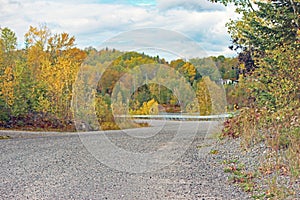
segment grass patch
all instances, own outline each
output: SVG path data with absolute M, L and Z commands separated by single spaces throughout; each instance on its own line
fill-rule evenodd
M 219 151 L 214 149 L 210 151 L 209 154 L 215 155 L 219 153 Z
M 300 128 L 299 123 L 300 109 L 296 105 L 294 108 L 283 108 L 276 110 L 270 110 L 263 108 L 245 107 L 241 109 L 239 115 L 229 119 L 225 122 L 222 137 L 236 138 L 240 137 L 242 148 L 249 151 L 259 143 L 264 143 L 265 149 L 264 159 L 260 161 L 259 169 L 255 169 L 261 174 L 261 181 L 264 181 L 267 189 L 257 196 L 262 196 L 262 198 L 281 199 L 285 199 L 291 196 L 296 192 L 291 190 L 295 189 L 294 184 L 296 184 L 300 177 L 300 161 L 299 157 L 300 151 Z M 252 191 L 250 186 L 242 184 L 242 187 L 246 190 Z M 236 170 L 228 167 L 224 171 L 232 173 Z M 233 178 L 234 182 L 242 178 L 234 174 Z M 283 186 L 285 182 L 292 187 L 287 188 Z M 271 178 L 273 180 L 265 181 Z
M 205 144 L 203 145 L 197 145 L 196 148 L 199 149 L 210 147 L 213 145 Z
M 0 135 L 0 140 L 8 139 L 12 139 L 10 138 L 12 137 L 4 135 Z
M 224 161 L 222 162 L 226 165 L 224 168 L 224 172 L 226 173 L 230 173 L 231 175 L 229 178 L 230 182 L 238 185 L 246 192 L 251 192 L 254 190 L 255 184 L 253 180 L 257 175 L 257 173 L 249 172 L 247 172 L 246 173 L 244 164 L 240 163 L 239 164 L 237 160 L 227 160 L 229 161 Z

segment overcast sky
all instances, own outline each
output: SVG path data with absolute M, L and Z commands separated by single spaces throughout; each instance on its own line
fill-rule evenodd
M 0 0 L 0 27 L 9 27 L 16 33 L 18 38 L 19 47 L 24 47 L 23 41 L 24 35 L 28 30 L 30 25 L 37 26 L 41 24 L 45 24 L 50 28 L 53 33 L 57 33 L 66 32 L 76 37 L 76 43 L 78 47 L 82 48 L 90 46 L 99 47 L 105 41 L 117 35 L 131 30 L 143 28 L 161 28 L 180 33 L 190 38 L 201 46 L 209 55 L 221 55 L 232 56 L 236 54 L 229 50 L 230 40 L 225 24 L 231 18 L 235 18 L 234 9 L 231 7 L 225 7 L 220 4 L 213 4 L 205 0 L 84 0 L 45 0 L 41 1 L 35 0 Z

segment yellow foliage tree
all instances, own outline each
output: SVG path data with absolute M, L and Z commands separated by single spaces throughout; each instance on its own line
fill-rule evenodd
M 135 111 L 131 110 L 130 114 L 146 115 L 154 115 L 159 113 L 158 102 L 153 99 L 149 100 L 151 101 L 145 102 L 144 102 L 142 106 L 137 110 Z
M 71 117 L 70 104 L 72 97 L 72 88 L 80 66 L 86 56 L 84 52 L 75 47 L 75 38 L 66 33 L 56 34 L 52 35 L 50 31 L 46 26 L 39 27 L 41 28 L 30 27 L 29 31 L 24 35 L 27 42 L 27 64 L 32 71 L 33 76 L 37 81 L 39 87 L 46 91 L 46 95 L 37 94 L 38 98 L 37 99 L 38 102 L 35 107 L 35 111 L 51 112 L 61 119 L 67 119 Z
M 4 71 L 4 73 L 2 77 L 0 78 L 4 81 L 2 82 L 3 86 L 1 88 L 1 94 L 3 97 L 5 101 L 8 106 L 12 106 L 14 102 L 14 84 L 13 80 L 14 80 L 12 67 L 8 66 Z
M 204 76 L 200 82 L 198 82 L 197 87 L 196 95 L 198 100 L 199 106 L 200 115 L 221 114 L 225 113 L 226 111 L 226 98 L 224 89 L 220 86 L 218 85 L 207 76 Z
M 199 83 L 198 81 L 196 94 L 198 101 L 200 115 L 210 115 L 212 111 L 212 100 L 210 94 L 210 92 L 207 85 L 208 80 L 210 80 L 209 77 L 203 77 L 203 78 Z
M 14 93 L 15 81 L 16 83 L 14 72 L 15 65 L 14 54 L 15 56 L 16 43 L 17 39 L 14 32 L 7 28 L 0 28 L 0 80 L 0 84 L 3 84 L 2 85 L 0 89 L 0 96 L 7 106 L 11 108 L 14 103 L 15 96 Z

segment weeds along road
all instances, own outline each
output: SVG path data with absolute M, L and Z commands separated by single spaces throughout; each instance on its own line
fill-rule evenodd
M 86 133 L 40 133 L 0 131 L 0 135 L 10 135 L 12 139 L 0 140 L 1 158 L 0 181 L 0 199 L 247 199 L 247 195 L 234 186 L 229 184 L 223 170 L 219 165 L 221 158 L 212 156 L 207 152 L 217 144 L 210 138 L 218 122 L 190 122 L 158 121 L 154 119 L 151 123 L 152 127 L 119 131 L 113 131 Z M 123 151 L 125 156 L 118 156 L 112 147 Z M 144 156 L 151 155 L 146 161 L 138 160 Z M 100 140 L 104 138 L 110 140 L 109 144 Z M 141 156 L 133 159 L 137 155 Z M 125 157 L 132 155 L 133 157 Z

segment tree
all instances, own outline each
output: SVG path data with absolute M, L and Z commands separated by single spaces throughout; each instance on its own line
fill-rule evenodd
M 299 72 L 300 60 L 299 54 L 300 50 L 300 26 L 299 28 L 300 17 L 299 13 L 300 7 L 300 0 L 277 0 L 257 1 L 253 2 L 249 0 L 213 0 L 213 2 L 220 2 L 225 4 L 232 2 L 237 6 L 236 10 L 242 17 L 227 24 L 232 38 L 233 44 L 231 48 L 239 51 L 240 71 L 243 75 L 243 84 L 236 87 L 240 90 L 244 89 L 249 92 L 246 94 L 247 102 L 240 110 L 240 114 L 228 122 L 225 127 L 225 133 L 233 136 L 242 135 L 248 145 L 262 140 L 272 147 L 273 153 L 267 156 L 276 156 L 275 163 L 271 163 L 276 167 L 285 165 L 290 171 L 298 173 L 291 173 L 292 176 L 299 177 L 300 159 L 295 159 L 299 154 L 300 150 L 299 123 L 296 122 L 300 115 L 300 89 L 299 80 L 300 76 Z M 286 196 L 280 198 L 274 190 L 273 197 L 276 199 L 286 199 Z
M 237 50 L 241 50 L 239 60 L 246 65 L 242 71 L 244 73 L 251 73 L 256 68 L 260 66 L 259 61 L 260 58 L 264 57 L 265 51 L 271 51 L 283 46 L 285 44 L 296 46 L 299 41 L 298 33 L 300 29 L 299 25 L 300 23 L 300 16 L 299 14 L 300 0 L 279 0 L 257 1 L 253 2 L 249 0 L 212 0 L 212 2 L 220 2 L 226 5 L 233 2 L 237 7 L 236 12 L 242 16 L 241 19 L 235 20 L 231 20 L 227 25 L 232 38 L 233 44 L 230 48 Z M 255 10 L 253 4 L 257 5 Z
M 199 108 L 200 114 L 201 115 L 210 115 L 212 112 L 212 99 L 210 93 L 210 91 L 207 85 L 210 80 L 209 77 L 203 77 L 203 78 L 197 85 L 197 90 L 196 94 L 198 101 Z
M 16 36 L 14 32 L 8 28 L 5 28 L 1 29 L 0 27 L 1 35 L 1 47 L 3 52 L 8 53 L 9 53 L 15 50 L 17 45 L 17 40 Z
M 2 108 L 3 112 L 2 117 L 7 119 L 15 100 L 14 88 L 16 87 L 16 80 L 14 75 L 15 63 L 15 52 L 17 44 L 17 39 L 14 32 L 8 28 L 0 28 L 1 35 L 0 36 L 0 84 L 2 85 L 0 89 L 0 107 Z
M 31 96 L 31 100 L 33 101 L 32 108 L 33 112 L 51 113 L 59 119 L 63 121 L 68 121 L 71 117 L 70 103 L 72 98 L 72 88 L 80 66 L 86 56 L 85 52 L 75 47 L 75 38 L 66 33 L 56 34 L 52 35 L 50 31 L 46 26 L 36 27 L 31 26 L 25 35 L 26 45 L 26 65 L 30 71 L 30 75 L 35 82 L 29 96 Z
M 176 59 L 178 60 L 171 61 L 170 66 L 176 70 L 177 70 L 182 74 L 183 74 L 187 81 L 189 81 L 191 85 L 193 84 L 194 80 L 198 81 L 201 77 L 199 73 L 193 63 L 189 62 L 186 62 L 182 59 Z

